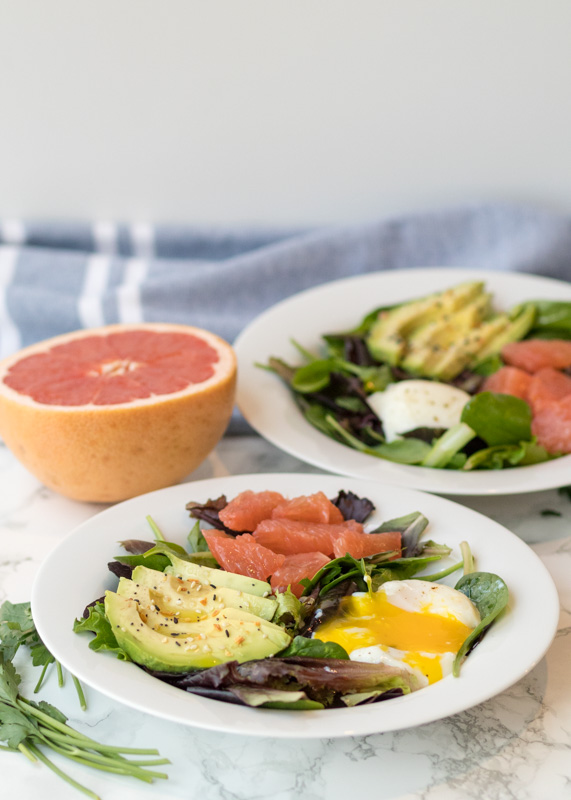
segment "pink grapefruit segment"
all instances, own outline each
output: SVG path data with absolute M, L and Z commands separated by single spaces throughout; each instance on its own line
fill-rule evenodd
M 482 387 L 482 391 L 488 391 L 496 393 L 513 395 L 522 399 L 526 400 L 531 377 L 529 373 L 517 367 L 511 366 L 504 366 L 488 377 L 486 379 Z
M 327 497 L 322 491 L 309 495 L 301 495 L 295 498 L 285 501 L 274 508 L 271 514 L 272 518 L 277 519 L 287 519 L 301 521 L 320 523 L 335 523 L 339 524 L 343 522 L 344 518 L 341 512 Z
M 347 553 L 357 559 L 391 551 L 398 551 L 394 558 L 400 557 L 401 545 L 401 534 L 397 532 L 369 533 L 360 533 L 355 530 L 348 529 L 336 537 L 334 543 L 334 554 L 336 558 L 344 557 Z
M 270 517 L 274 508 L 285 502 L 282 493 L 271 491 L 256 492 L 247 490 L 234 497 L 219 513 L 220 520 L 229 528 L 234 531 L 253 531 L 260 522 Z
M 555 369 L 564 369 L 571 366 L 571 341 L 565 340 L 549 340 L 531 339 L 522 341 L 512 342 L 503 346 L 501 353 L 502 359 L 508 364 L 533 373 L 545 367 L 551 367 Z
M 348 530 L 354 530 L 362 534 L 363 526 L 355 521 L 351 520 L 338 524 L 308 522 L 286 519 L 263 520 L 254 531 L 254 537 L 256 541 L 275 552 L 290 555 L 299 553 L 320 552 L 333 557 L 334 549 L 334 541 L 336 536 Z
M 534 416 L 532 422 L 532 434 L 537 437 L 538 444 L 543 446 L 550 454 L 571 454 L 571 394 L 557 401 L 548 402 L 541 406 Z
M 0 363 L 0 435 L 21 462 L 47 486 L 74 499 L 95 502 L 114 502 L 177 483 L 199 466 L 221 438 L 229 422 L 234 402 L 236 378 L 236 359 L 232 347 L 214 334 L 191 326 L 145 322 L 138 325 L 117 325 L 69 333 L 26 348 Z
M 236 573 L 264 581 L 268 580 L 285 561 L 285 556 L 277 554 L 257 543 L 251 534 L 243 534 L 236 537 L 229 536 L 219 531 L 211 531 L 205 530 L 203 533 L 211 552 L 219 563 L 226 571 Z
M 286 591 L 289 585 L 293 594 L 298 597 L 302 595 L 304 588 L 300 581 L 306 578 L 311 579 L 330 559 L 324 554 L 320 552 L 314 552 L 310 553 L 303 553 L 286 556 L 284 562 L 273 574 L 270 581 L 271 586 L 274 591 Z
M 528 392 L 527 399 L 532 408 L 535 414 L 544 406 L 553 402 L 556 402 L 571 394 L 571 377 L 560 371 L 548 367 L 540 370 L 534 374 L 530 381 Z

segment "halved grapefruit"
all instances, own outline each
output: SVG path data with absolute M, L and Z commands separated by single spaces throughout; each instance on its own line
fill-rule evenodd
M 26 348 L 0 362 L 0 436 L 21 462 L 47 486 L 73 499 L 95 502 L 115 502 L 176 483 L 199 466 L 221 438 L 229 422 L 234 404 L 236 377 L 236 359 L 232 347 L 214 334 L 191 326 L 156 323 L 117 325 L 71 332 Z

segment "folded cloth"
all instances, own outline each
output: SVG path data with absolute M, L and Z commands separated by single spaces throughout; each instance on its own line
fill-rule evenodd
M 190 324 L 211 330 L 231 342 L 250 321 L 273 304 L 300 291 L 336 279 L 371 272 L 418 267 L 448 266 L 524 272 L 571 280 L 571 217 L 531 207 L 503 205 L 483 205 L 407 215 L 359 225 L 316 229 L 211 229 L 176 225 L 128 225 L 100 223 L 0 221 L 0 357 L 29 344 L 67 331 L 118 322 L 164 321 Z

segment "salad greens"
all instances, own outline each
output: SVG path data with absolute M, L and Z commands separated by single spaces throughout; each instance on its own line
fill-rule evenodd
M 400 668 L 351 661 L 345 649 L 336 643 L 312 638 L 317 628 L 337 613 L 343 598 L 355 592 L 374 592 L 386 581 L 411 579 L 420 574 L 423 581 L 437 581 L 460 570 L 465 573 L 455 586 L 474 602 L 483 620 L 462 646 L 454 665 L 454 674 L 458 674 L 461 663 L 507 604 L 508 594 L 506 584 L 496 576 L 475 571 L 474 559 L 467 543 L 461 542 L 461 560 L 439 569 L 437 563 L 452 553 L 449 546 L 421 539 L 430 521 L 417 511 L 379 524 L 371 533 L 396 532 L 401 533 L 401 550 L 385 552 L 358 559 L 348 555 L 330 560 L 310 579 L 302 580 L 303 592 L 299 598 L 289 590 L 274 593 L 276 605 L 272 622 L 284 628 L 291 635 L 290 643 L 270 657 L 243 661 L 233 660 L 230 652 L 228 661 L 208 668 L 191 668 L 174 673 L 139 664 L 157 678 L 187 691 L 211 698 L 256 707 L 301 710 L 346 706 L 382 701 L 414 690 L 412 678 Z M 154 543 L 130 539 L 122 543 L 131 555 L 119 555 L 107 566 L 116 574 L 130 575 L 134 567 L 156 563 L 159 556 L 170 564 L 169 555 L 189 562 L 210 552 L 204 549 L 206 541 L 194 526 L 187 540 L 187 549 L 166 541 L 152 519 L 148 518 L 155 539 Z M 96 651 L 107 651 L 124 660 L 131 659 L 119 645 L 101 599 L 93 602 L 74 623 L 74 631 L 93 633 L 88 647 Z M 342 490 L 333 501 L 346 520 L 366 521 L 374 509 L 373 502 Z M 227 503 L 225 495 L 205 503 L 187 503 L 191 516 L 202 519 L 221 530 L 228 530 L 218 515 Z
M 453 668 L 453 674 L 458 677 L 461 663 L 481 639 L 485 632 L 500 614 L 508 606 L 509 594 L 508 589 L 504 581 L 498 576 L 491 573 L 474 571 L 464 575 L 456 584 L 455 588 L 467 596 L 476 605 L 481 617 L 481 622 L 472 632 L 465 641 L 456 656 Z
M 413 430 L 390 442 L 385 440 L 382 420 L 367 401 L 370 396 L 383 391 L 392 383 L 404 380 L 437 377 L 420 369 L 411 372 L 406 357 L 401 363 L 384 359 L 371 341 L 379 319 L 379 311 L 386 313 L 398 312 L 421 303 L 423 299 L 398 305 L 378 308 L 367 314 L 351 331 L 322 334 L 323 352 L 313 353 L 292 339 L 304 363 L 293 365 L 275 357 L 257 366 L 275 373 L 288 387 L 301 413 L 311 425 L 330 438 L 370 456 L 403 464 L 453 470 L 500 469 L 540 463 L 555 457 L 537 444 L 531 430 L 531 411 L 527 402 L 511 396 L 480 391 L 485 378 L 504 366 L 499 351 L 474 359 L 452 379 L 436 378 L 440 381 L 462 389 L 473 396 L 464 409 L 460 423 L 447 430 Z M 571 339 L 571 302 L 537 300 L 521 304 L 504 316 L 516 325 L 524 318 L 528 321 L 524 327 L 514 328 L 513 337 L 521 338 L 554 338 Z M 401 333 L 392 331 L 384 344 L 388 352 L 400 342 Z M 494 315 L 485 318 L 486 324 L 493 324 Z
M 158 750 L 125 748 L 99 743 L 70 727 L 64 714 L 52 705 L 44 701 L 37 703 L 25 698 L 20 691 L 21 677 L 14 664 L 14 658 L 22 646 L 29 648 L 32 664 L 43 668 L 34 692 L 38 692 L 45 679 L 47 667 L 56 663 L 59 686 L 63 685 L 63 671 L 61 666 L 43 644 L 34 625 L 29 603 L 13 604 L 6 600 L 0 607 L 0 741 L 4 742 L 0 750 L 20 752 L 32 762 L 40 762 L 70 785 L 89 797 L 99 800 L 97 795 L 60 769 L 43 751 L 47 749 L 72 761 L 114 774 L 129 776 L 150 783 L 156 778 L 168 778 L 166 774 L 149 768 L 171 763 L 165 758 L 139 759 L 141 755 L 159 756 Z M 79 682 L 72 676 L 82 710 L 86 708 L 85 698 Z M 133 760 L 128 760 L 127 755 L 138 756 Z

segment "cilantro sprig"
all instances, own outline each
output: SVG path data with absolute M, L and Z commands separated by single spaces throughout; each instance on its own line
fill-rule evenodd
M 39 636 L 32 618 L 30 603 L 13 604 L 7 600 L 0 607 L 0 651 L 6 659 L 11 661 L 20 647 L 25 645 L 29 648 L 33 666 L 42 666 L 42 671 L 33 692 L 38 693 L 44 681 L 49 665 L 55 663 L 60 687 L 64 686 L 64 675 L 62 667 L 46 647 Z M 86 701 L 81 685 L 76 677 L 71 675 L 82 710 L 86 710 Z
M 150 783 L 156 778 L 167 778 L 167 774 L 149 768 L 170 763 L 165 758 L 141 759 L 140 756 L 161 756 L 156 749 L 125 748 L 101 744 L 70 727 L 64 714 L 52 705 L 44 701 L 37 703 L 22 696 L 20 692 L 21 677 L 12 661 L 22 645 L 29 647 L 33 666 L 42 666 L 42 673 L 34 691 L 39 691 L 50 664 L 55 663 L 58 673 L 58 683 L 63 686 L 63 669 L 41 641 L 33 621 L 29 603 L 13 604 L 6 600 L 0 607 L 0 743 L 0 750 L 20 752 L 33 762 L 41 762 L 66 782 L 89 797 L 99 800 L 97 795 L 59 768 L 44 752 L 45 748 L 72 761 L 114 774 L 129 776 Z M 86 707 L 84 694 L 76 678 L 72 675 L 82 709 Z M 125 756 L 137 756 L 131 760 Z

